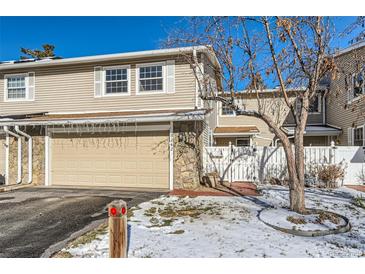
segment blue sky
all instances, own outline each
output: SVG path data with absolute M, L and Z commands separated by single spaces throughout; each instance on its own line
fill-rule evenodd
M 71 57 L 123 52 L 153 49 L 159 48 L 161 43 L 167 36 L 168 30 L 181 24 L 181 17 L 0 17 L 0 60 L 11 60 L 18 59 L 20 55 L 20 47 L 32 48 L 40 48 L 41 44 L 48 43 L 56 45 L 56 54 L 63 57 Z M 334 21 L 337 29 L 341 30 L 355 19 L 348 17 L 336 17 Z M 334 46 L 339 47 L 347 47 L 349 38 L 334 41 Z

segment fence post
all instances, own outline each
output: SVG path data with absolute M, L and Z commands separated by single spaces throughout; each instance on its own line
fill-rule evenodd
M 333 141 L 331 141 L 330 154 L 330 164 L 332 164 L 336 163 L 335 156 L 335 147 L 336 149 L 335 144 L 335 142 Z
M 229 161 L 229 168 L 228 177 L 229 183 L 232 183 L 232 148 L 233 150 L 232 145 L 232 144 L 233 143 L 229 142 L 229 149 L 228 153 Z
M 128 234 L 127 225 L 127 203 L 122 200 L 117 200 L 108 204 L 108 211 L 109 221 L 108 219 L 109 227 L 109 258 L 127 258 L 127 241 L 128 237 L 127 232 Z

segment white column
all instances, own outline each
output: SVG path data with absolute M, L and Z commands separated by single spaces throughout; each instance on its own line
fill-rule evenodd
M 10 139 L 9 134 L 6 134 L 5 149 L 5 184 L 8 185 L 9 183 L 9 159 L 10 143 Z
M 18 164 L 17 175 L 17 183 L 21 183 L 22 181 L 22 139 L 19 135 L 17 146 L 18 146 L 17 157 Z
M 45 133 L 45 186 L 49 186 L 50 184 L 50 175 L 49 177 L 50 171 L 50 165 L 49 161 L 50 151 L 50 137 L 48 132 L 48 128 L 46 126 Z
M 174 167 L 173 169 L 174 163 L 174 148 L 173 127 L 173 123 L 171 120 L 170 124 L 169 139 L 169 189 L 172 190 L 173 190 L 174 178 Z

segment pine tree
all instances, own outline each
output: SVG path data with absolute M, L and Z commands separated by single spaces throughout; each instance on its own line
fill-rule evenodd
M 27 59 L 32 58 L 40 59 L 49 57 L 53 57 L 55 56 L 54 52 L 55 46 L 50 44 L 43 44 L 42 46 L 43 50 L 33 49 L 35 50 L 25 48 L 21 48 L 21 52 L 27 56 L 22 56 L 19 58 L 23 59 Z

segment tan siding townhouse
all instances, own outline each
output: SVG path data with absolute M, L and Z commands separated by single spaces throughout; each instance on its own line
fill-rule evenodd
M 338 126 L 342 129 L 342 133 L 338 139 L 338 145 L 351 145 L 364 146 L 365 144 L 364 138 L 365 134 L 364 130 L 365 118 L 365 83 L 364 79 L 365 75 L 365 42 L 360 42 L 340 51 L 335 54 L 335 61 L 338 68 L 338 71 L 331 81 L 327 104 L 327 120 L 329 124 Z
M 208 105 L 201 104 L 198 100 L 196 78 L 190 65 L 185 56 L 197 55 L 202 62 L 218 62 L 215 56 L 203 47 L 180 48 L 61 59 L 50 59 L 4 62 L 0 64 L 0 122 L 2 142 L 0 153 L 1 175 L 6 184 L 25 183 L 42 184 L 55 186 L 153 188 L 158 189 L 187 188 L 196 187 L 199 183 L 201 174 L 199 169 L 202 147 L 205 143 L 204 132 L 211 132 L 215 122 Z

